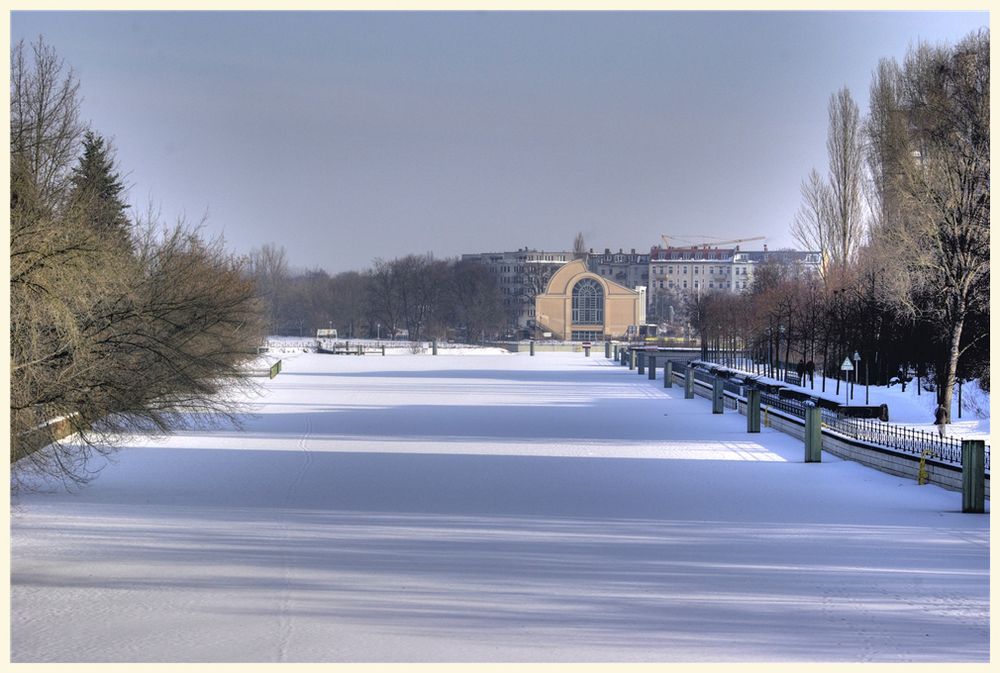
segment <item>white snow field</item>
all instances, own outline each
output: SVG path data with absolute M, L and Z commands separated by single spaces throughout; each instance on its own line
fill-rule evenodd
M 607 361 L 600 351 L 587 359 L 581 354 L 337 356 L 309 354 L 288 358 L 240 429 L 188 432 L 162 440 L 131 440 L 97 479 L 74 494 L 57 489 L 25 495 L 15 501 L 11 524 L 12 659 L 16 662 L 193 662 L 660 661 L 988 662 L 989 658 L 989 515 L 961 514 L 961 494 L 896 478 L 824 454 L 822 464 L 804 464 L 802 443 L 770 429 L 749 436 L 742 415 L 711 415 L 711 404 Z

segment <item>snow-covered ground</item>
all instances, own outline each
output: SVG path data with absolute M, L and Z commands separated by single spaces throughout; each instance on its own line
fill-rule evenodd
M 801 442 L 767 428 L 758 435 L 746 435 L 744 416 L 711 414 L 710 405 L 600 358 L 568 353 L 341 357 L 302 353 L 286 359 L 277 379 L 260 379 L 264 392 L 242 430 L 192 431 L 158 441 L 135 438 L 92 484 L 73 494 L 57 490 L 27 495 L 15 503 L 11 524 L 12 657 L 14 661 L 356 661 L 790 661 L 987 662 L 989 657 L 989 515 L 961 514 L 961 494 L 889 476 L 825 454 L 821 464 L 804 464 Z

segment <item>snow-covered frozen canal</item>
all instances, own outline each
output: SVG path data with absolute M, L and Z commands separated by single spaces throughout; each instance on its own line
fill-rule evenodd
M 769 429 L 748 436 L 742 415 L 712 416 L 710 404 L 610 363 L 599 350 L 591 359 L 578 354 L 338 356 L 303 354 L 286 360 L 240 431 L 225 429 L 130 442 L 93 483 L 74 494 L 58 491 L 26 495 L 15 502 L 11 525 L 12 657 L 14 661 L 666 661 L 987 661 L 989 656 L 989 515 L 961 514 L 961 494 L 894 478 L 824 454 L 822 464 L 804 464 L 802 443 Z

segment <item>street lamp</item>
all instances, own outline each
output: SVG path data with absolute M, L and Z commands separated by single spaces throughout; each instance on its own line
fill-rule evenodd
M 851 399 L 853 399 L 854 387 L 858 379 L 859 363 L 861 358 L 859 353 L 856 350 L 853 355 L 853 359 L 855 368 L 854 381 L 851 386 Z
M 377 322 L 377 341 L 380 341 L 380 323 Z

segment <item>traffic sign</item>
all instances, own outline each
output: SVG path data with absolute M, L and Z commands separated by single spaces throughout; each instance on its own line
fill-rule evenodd
M 846 356 L 841 368 L 842 371 L 850 371 L 855 369 L 849 358 Z

